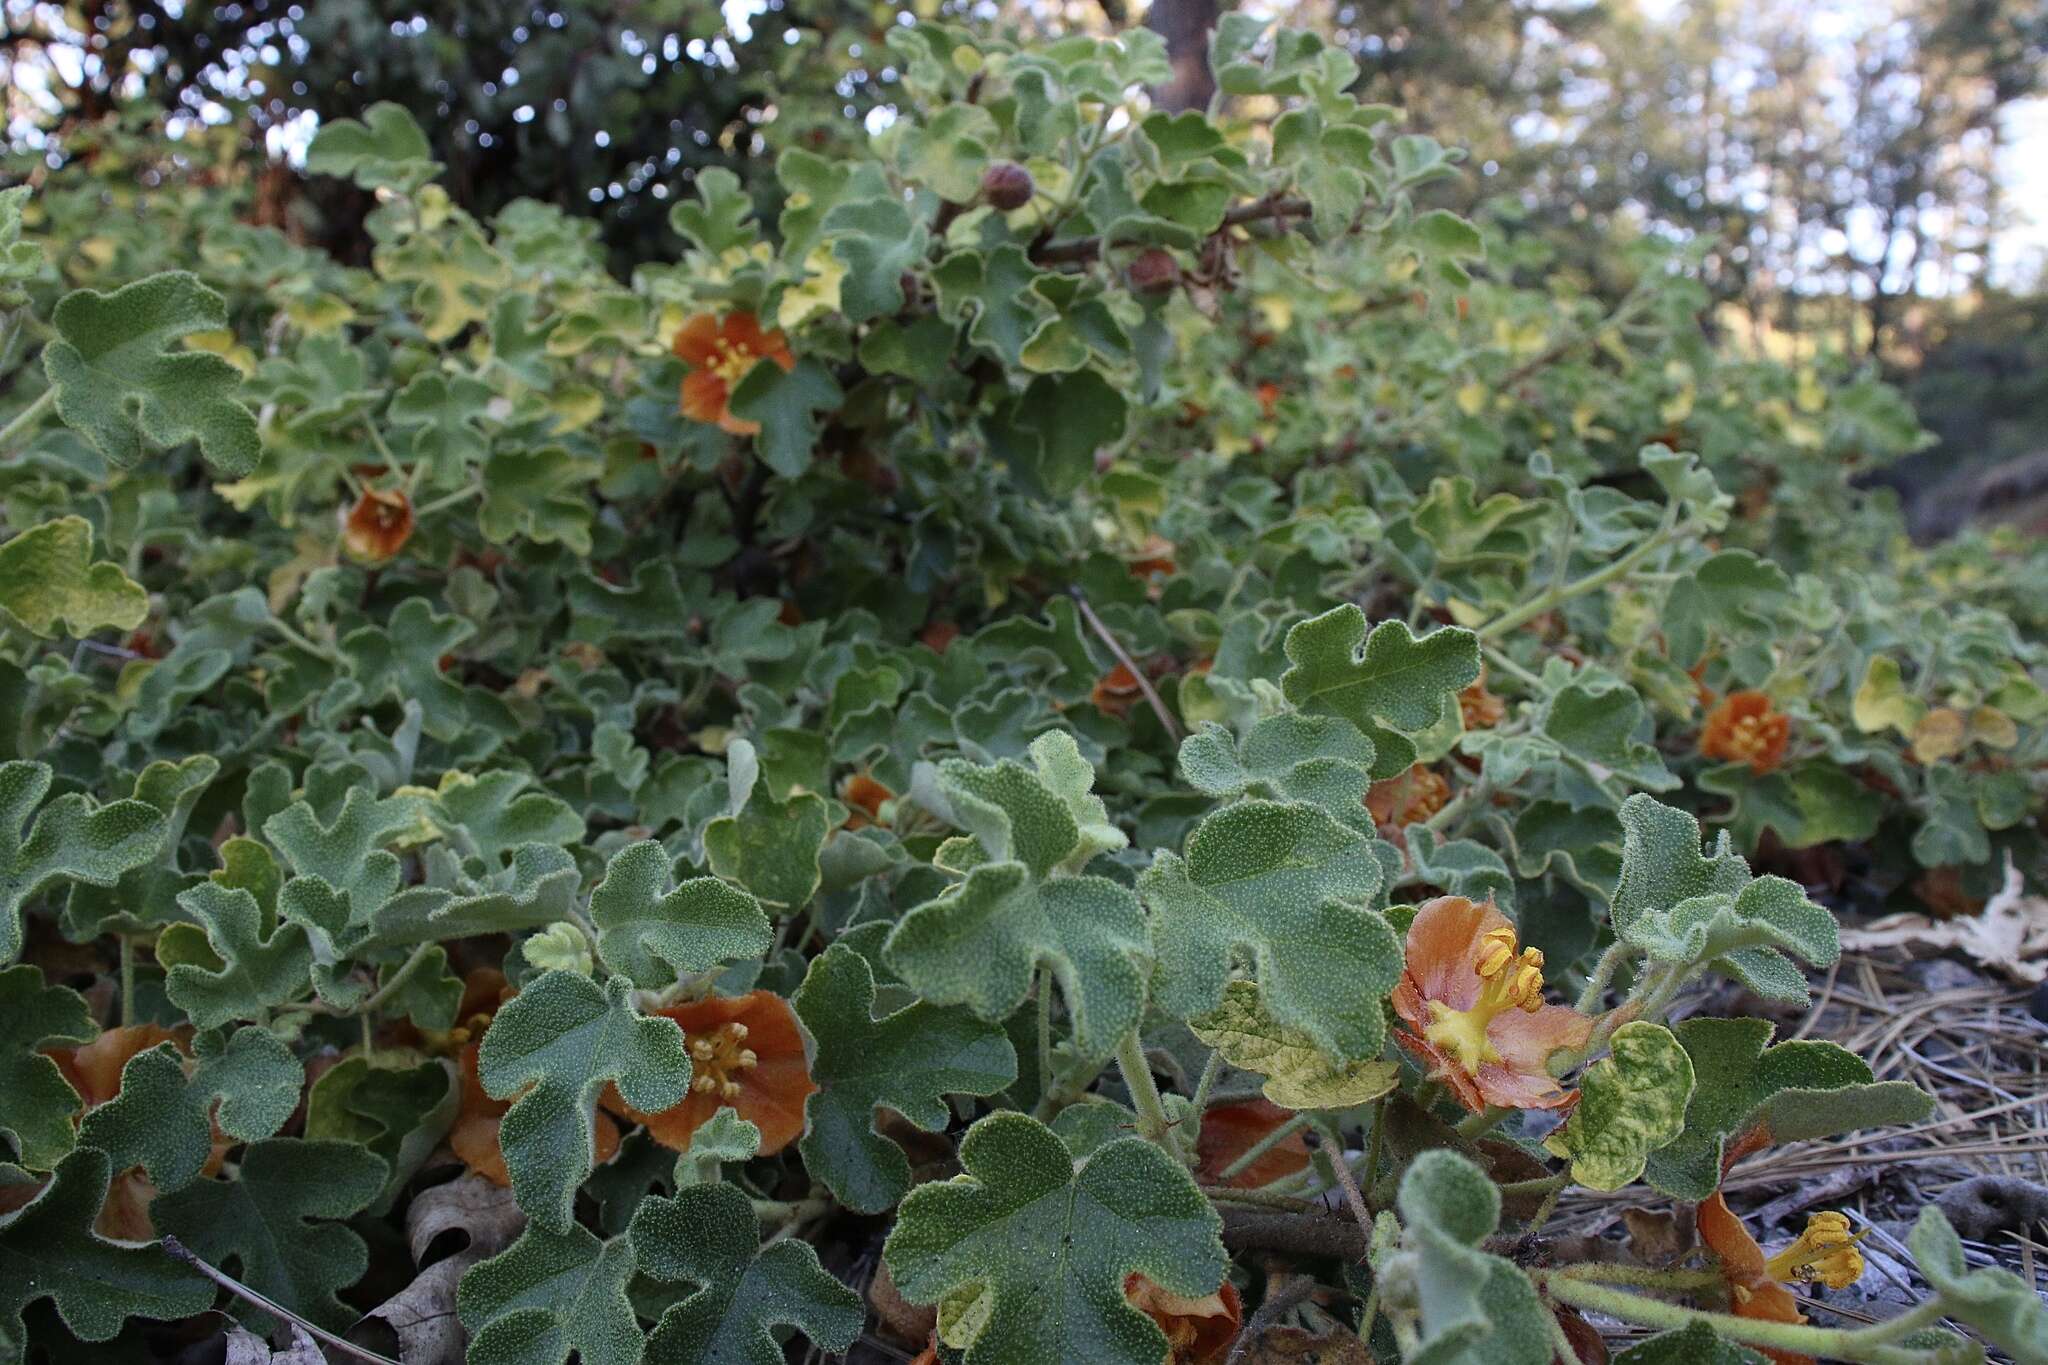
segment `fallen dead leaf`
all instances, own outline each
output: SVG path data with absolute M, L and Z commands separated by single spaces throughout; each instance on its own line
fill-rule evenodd
M 1322 1334 L 1312 1334 L 1305 1329 L 1292 1326 L 1274 1326 L 1264 1330 L 1257 1340 L 1248 1343 L 1242 1357 L 1244 1365 L 1374 1365 L 1374 1357 L 1357 1335 L 1348 1328 L 1337 1326 Z
M 275 1349 L 262 1337 L 238 1325 L 228 1331 L 224 1365 L 326 1365 L 326 1360 L 318 1344 L 299 1326 L 290 1324 L 293 1340 L 289 1347 L 281 1350 Z
M 1888 916 L 1860 929 L 1844 929 L 1841 934 L 1842 949 L 1858 951 L 1892 947 L 1961 951 L 1973 961 L 2027 984 L 2038 984 L 2048 977 L 2048 897 L 2024 895 L 2024 881 L 2008 856 L 2004 885 L 1975 916 L 1940 921 L 1916 913 Z
M 461 1234 L 467 1243 L 427 1264 L 406 1287 L 364 1316 L 387 1326 L 403 1365 L 462 1365 L 467 1341 L 456 1310 L 458 1284 L 469 1267 L 509 1246 L 526 1222 L 512 1198 L 511 1190 L 467 1172 L 457 1179 L 423 1191 L 407 1210 L 408 1241 L 416 1263 L 424 1262 L 446 1235 Z M 350 1335 L 362 1341 L 362 1326 Z

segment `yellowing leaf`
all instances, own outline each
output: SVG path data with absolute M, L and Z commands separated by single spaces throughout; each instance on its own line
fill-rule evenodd
M 1590 1066 L 1580 1081 L 1580 1101 L 1568 1122 L 1545 1142 L 1549 1151 L 1572 1160 L 1572 1179 L 1593 1189 L 1616 1191 L 1641 1176 L 1649 1154 L 1677 1138 L 1685 1127 L 1685 1113 L 1695 1085 L 1693 1061 L 1672 1033 L 1661 1025 L 1639 1020 L 1622 1025 L 1611 1038 L 1611 1055 Z
M 820 246 L 812 251 L 805 261 L 806 278 L 786 288 L 777 307 L 776 322 L 781 329 L 795 330 L 814 317 L 836 311 L 840 305 L 840 287 L 849 267 L 829 248 Z
M 1455 397 L 1458 406 L 1467 416 L 1477 417 L 1485 410 L 1489 396 L 1486 387 L 1476 381 L 1467 383 L 1457 390 Z
M 1914 725 L 1911 737 L 1911 747 L 1914 758 L 1925 765 L 1952 758 L 1963 749 L 1967 742 L 1967 722 L 1961 712 L 1949 707 L 1941 707 L 1927 713 Z
M 1903 736 L 1911 736 L 1925 713 L 1925 705 L 1905 691 L 1898 662 L 1887 655 L 1876 655 L 1871 659 L 1853 700 L 1852 717 L 1857 728 L 1865 734 L 1891 729 Z
M 112 562 L 91 563 L 93 530 L 81 516 L 67 516 L 27 530 L 0 545 L 0 607 L 38 636 L 64 634 L 83 635 L 107 625 L 130 631 L 148 615 L 148 594 Z
M 1189 1022 L 1194 1033 L 1233 1065 L 1268 1078 L 1262 1088 L 1265 1098 L 1282 1107 L 1296 1110 L 1346 1108 L 1369 1101 L 1389 1092 L 1398 1079 L 1398 1064 L 1381 1059 L 1344 1063 L 1319 1050 L 1305 1032 L 1280 1025 L 1265 1011 L 1257 984 L 1242 980 L 1227 985 L 1221 1007 Z
M 2013 719 L 2004 712 L 1992 706 L 1979 706 L 1969 714 L 1968 739 L 1995 749 L 2006 750 L 2016 746 L 2019 738 L 2017 727 Z

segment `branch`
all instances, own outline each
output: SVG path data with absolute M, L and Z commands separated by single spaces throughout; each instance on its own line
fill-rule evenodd
M 1094 611 L 1083 591 L 1077 586 L 1071 586 L 1069 592 L 1086 622 L 1107 647 L 1115 659 L 1132 676 L 1145 700 L 1171 739 L 1177 744 L 1183 736 L 1180 727 L 1153 687 L 1145 672 L 1137 665 L 1113 633 Z
M 1284 198 L 1271 195 L 1233 209 L 1224 214 L 1221 226 L 1227 227 L 1271 219 L 1303 218 L 1311 214 L 1311 206 L 1305 198 L 1294 197 Z M 1104 239 L 1098 235 L 1049 243 L 1035 248 L 1029 253 L 1033 262 L 1042 265 L 1091 262 L 1099 258 L 1104 248 Z M 1111 245 L 1141 245 L 1136 242 L 1120 240 Z
M 1369 1251 L 1369 1242 L 1360 1225 L 1333 1212 L 1320 1214 L 1276 1212 L 1258 1209 L 1228 1208 L 1221 1210 L 1223 1220 L 1222 1239 L 1231 1250 L 1253 1248 L 1350 1261 L 1362 1261 Z
M 355 1344 L 311 1322 L 222 1272 L 195 1254 L 173 1235 L 166 1234 L 161 1241 L 162 1248 L 172 1259 L 190 1267 L 232 1294 L 280 1319 L 290 1322 L 307 1334 L 342 1354 L 370 1365 L 401 1365 L 397 1361 Z

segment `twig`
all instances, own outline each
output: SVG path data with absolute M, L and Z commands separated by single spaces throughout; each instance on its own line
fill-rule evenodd
M 195 1254 L 173 1235 L 167 1234 L 161 1240 L 161 1247 L 171 1258 L 192 1268 L 231 1293 L 256 1307 L 290 1323 L 322 1343 L 368 1365 L 401 1365 L 397 1361 L 355 1344 L 311 1322 L 222 1272 Z
M 1349 1219 L 1321 1213 L 1297 1213 L 1234 1207 L 1220 1209 L 1223 1219 L 1222 1240 L 1232 1249 L 1255 1248 L 1352 1261 L 1363 1260 L 1369 1251 L 1369 1241 L 1361 1228 Z
M 1334 1124 L 1324 1125 L 1318 1124 L 1318 1132 L 1329 1141 L 1325 1154 L 1328 1158 L 1350 1209 L 1369 1245 L 1373 1227 L 1373 1218 L 1365 1202 Z
M 1308 217 L 1312 210 L 1306 198 L 1278 198 L 1269 196 L 1229 210 L 1223 216 L 1221 227 L 1237 226 L 1260 220 Z M 1092 262 L 1101 255 L 1105 243 L 1101 236 L 1088 236 L 1061 242 L 1052 242 L 1031 251 L 1031 260 L 1040 265 Z
M 1084 593 L 1077 585 L 1068 589 L 1085 621 L 1107 647 L 1120 665 L 1132 676 L 1146 701 L 1168 734 L 1177 744 L 1182 737 L 1180 728 L 1144 673 L 1135 663 L 1113 633 L 1093 610 Z
M 1241 1365 L 1249 1359 L 1248 1353 L 1259 1339 L 1286 1313 L 1310 1297 L 1318 1283 L 1313 1275 L 1296 1275 L 1283 1278 L 1277 1273 L 1269 1277 L 1267 1294 L 1242 1331 L 1226 1360 L 1225 1365 Z

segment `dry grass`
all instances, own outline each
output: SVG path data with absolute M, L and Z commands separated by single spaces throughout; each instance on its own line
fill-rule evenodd
M 2048 1088 L 2042 1076 L 2048 1026 L 2028 1013 L 2028 989 L 1983 977 L 1960 988 L 1928 988 L 1925 963 L 1916 969 L 1904 949 L 1880 954 L 1849 954 L 1817 987 L 1812 1005 L 1803 1015 L 1779 1016 L 1780 1037 L 1832 1039 L 1869 1062 L 1879 1080 L 1908 1080 L 1935 1097 L 1935 1113 L 1920 1124 L 1771 1149 L 1737 1165 L 1723 1184 L 1732 1204 L 1766 1245 L 1791 1239 L 1811 1208 L 1839 1208 L 1869 1231 L 1869 1284 L 1886 1282 L 1912 1298 L 1925 1294 L 1903 1242 L 1903 1227 L 1952 1186 L 1976 1176 L 1995 1174 L 2048 1185 Z M 1626 1207 L 1645 1203 L 1641 1186 L 1607 1195 L 1581 1190 L 1567 1195 L 1546 1231 L 1557 1235 L 1612 1236 Z M 2028 1235 L 2004 1234 L 1996 1243 L 1964 1242 L 1971 1264 L 2006 1267 L 2048 1294 L 2048 1230 L 2036 1224 Z M 1839 1294 L 1809 1307 L 1847 1321 L 1868 1321 L 1896 1310 L 1861 1311 L 1852 1298 Z M 1698 1001 L 1716 1015 L 1744 1012 L 1730 1001 Z

